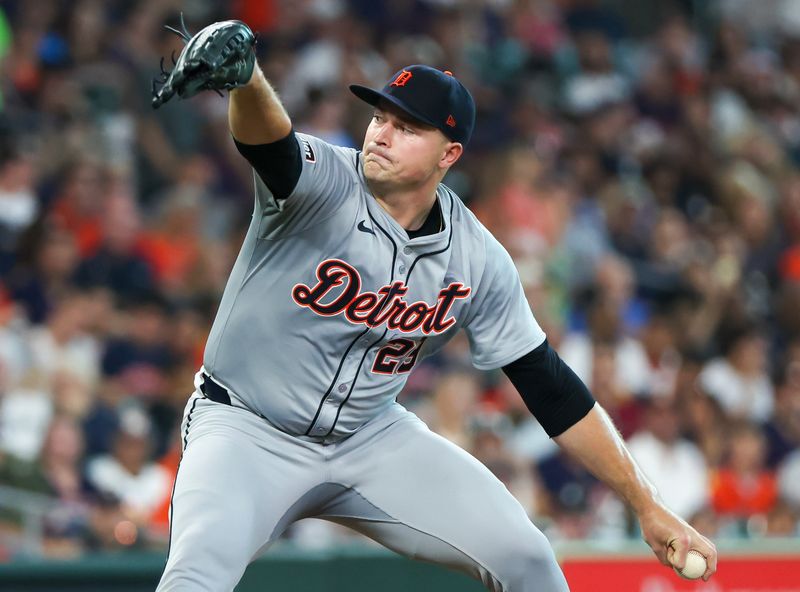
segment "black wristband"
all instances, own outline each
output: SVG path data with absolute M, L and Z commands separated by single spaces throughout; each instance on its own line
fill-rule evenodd
M 285 199 L 291 194 L 298 182 L 302 169 L 302 156 L 297 138 L 293 129 L 286 137 L 268 144 L 251 145 L 241 143 L 234 138 L 235 144 L 238 150 L 250 163 L 276 199 Z
M 545 340 L 542 344 L 524 356 L 502 368 L 505 373 L 517 389 L 528 408 L 543 427 L 550 437 L 558 436 L 585 416 L 594 406 L 595 401 L 589 390 L 576 374 L 563 361 Z

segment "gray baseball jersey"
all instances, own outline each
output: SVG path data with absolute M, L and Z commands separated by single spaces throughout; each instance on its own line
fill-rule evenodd
M 270 546 L 297 519 L 315 517 L 343 524 L 404 555 L 445 565 L 465 572 L 495 592 L 568 592 L 568 586 L 546 539 L 529 520 L 520 504 L 488 469 L 463 450 L 432 431 L 394 400 L 416 362 L 440 349 L 460 327 L 468 332 L 474 364 L 483 370 L 511 363 L 543 342 L 545 336 L 533 318 L 511 258 L 446 186 L 436 190 L 445 226 L 439 233 L 409 240 L 406 231 L 379 206 L 366 187 L 357 151 L 334 147 L 310 136 L 298 135 L 305 152 L 302 173 L 292 196 L 277 202 L 258 178 L 253 219 L 229 280 L 182 423 L 183 454 L 173 491 L 169 554 L 157 592 L 232 591 L 250 561 Z M 225 390 L 225 396 L 206 396 L 211 387 Z
M 415 364 L 438 350 L 462 327 L 469 337 L 474 365 L 480 369 L 498 368 L 519 358 L 543 342 L 546 337 L 532 315 L 515 268 L 508 254 L 448 187 L 440 185 L 437 192 L 445 226 L 441 232 L 409 240 L 406 231 L 375 201 L 362 176 L 359 151 L 330 145 L 312 136 L 298 134 L 304 154 L 302 171 L 295 190 L 286 200 L 276 201 L 256 175 L 256 202 L 252 221 L 229 280 L 206 347 L 203 369 L 249 408 L 286 433 L 333 440 L 347 436 L 393 404 Z

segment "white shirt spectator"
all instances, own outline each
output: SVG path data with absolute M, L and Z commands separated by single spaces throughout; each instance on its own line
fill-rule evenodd
M 743 376 L 724 358 L 717 358 L 708 362 L 701 372 L 698 379 L 702 388 L 712 396 L 718 400 L 725 412 L 736 417 L 745 418 L 759 422 L 765 422 L 770 418 L 773 410 L 774 396 L 773 387 L 767 375 L 763 373 L 753 378 Z
M 778 483 L 780 495 L 783 499 L 796 506 L 800 506 L 800 450 L 796 450 L 785 458 L 778 470 Z
M 51 377 L 56 371 L 67 370 L 82 380 L 85 384 L 94 384 L 99 375 L 100 361 L 101 352 L 96 339 L 88 335 L 77 334 L 64 343 L 58 343 L 46 326 L 32 329 L 29 336 L 34 368 Z
M 650 366 L 644 349 L 640 342 L 630 337 L 624 337 L 616 344 L 615 351 L 616 382 L 626 391 L 633 394 L 639 394 L 647 391 L 650 383 Z M 591 385 L 593 369 L 593 343 L 588 335 L 580 333 L 572 333 L 565 337 L 558 348 L 560 356 L 585 384 Z
M 163 502 L 168 495 L 172 484 L 168 470 L 149 460 L 152 437 L 150 419 L 142 409 L 137 406 L 127 406 L 121 410 L 119 416 L 119 429 L 112 448 L 112 453 L 95 458 L 88 464 L 86 473 L 89 482 L 101 491 L 114 495 L 127 510 L 137 513 L 140 519 L 147 519 Z
M 13 388 L 19 384 L 31 368 L 31 355 L 28 336 L 28 325 L 21 315 L 16 315 L 8 320 L 4 326 L 0 326 L 0 386 L 0 390 Z
M 53 406 L 49 394 L 45 391 L 29 389 L 16 389 L 4 394 L 0 400 L 0 450 L 27 461 L 34 461 L 40 453 L 53 413 Z
M 506 439 L 506 445 L 513 454 L 530 462 L 539 462 L 556 453 L 559 449 L 555 441 L 548 436 L 544 429 L 534 417 L 530 416 L 524 419 L 520 424 L 516 426 Z
M 138 474 L 131 474 L 111 455 L 96 458 L 90 462 L 87 468 L 87 476 L 90 482 L 101 491 L 112 494 L 121 501 L 124 505 L 137 512 L 146 515 L 151 514 L 163 500 L 171 485 L 170 476 L 164 468 L 154 463 L 146 464 Z
M 705 505 L 709 497 L 708 469 L 702 453 L 690 442 L 680 439 L 671 444 L 663 442 L 647 431 L 642 431 L 629 438 L 628 445 L 630 452 L 643 471 L 656 487 L 667 506 L 682 518 L 687 519 L 698 510 Z
M 300 51 L 292 65 L 281 89 L 281 98 L 288 111 L 299 111 L 305 106 L 309 90 L 313 88 L 335 87 L 341 80 L 348 56 L 343 47 L 333 39 L 322 39 L 309 45 Z M 366 49 L 356 55 L 358 68 L 370 80 L 376 81 L 385 79 L 390 73 L 388 66 L 382 56 L 376 52 Z
M 33 192 L 27 189 L 15 191 L 0 191 L 0 224 L 13 232 L 19 232 L 25 229 L 32 224 L 35 219 L 38 212 L 38 204 L 36 196 Z
M 630 94 L 630 88 L 624 76 L 614 72 L 607 73 L 587 73 L 578 75 L 569 80 L 565 89 L 565 100 L 570 110 L 577 115 L 587 113 L 605 104 L 618 103 L 626 99 Z

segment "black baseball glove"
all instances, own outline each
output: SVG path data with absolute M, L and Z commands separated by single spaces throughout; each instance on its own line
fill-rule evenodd
M 152 91 L 153 97 L 152 102 L 153 108 L 158 108 L 176 94 L 182 98 L 188 98 L 203 90 L 214 90 L 221 94 L 220 89 L 232 89 L 246 84 L 252 75 L 255 62 L 255 37 L 250 28 L 241 21 L 233 20 L 214 23 L 204 28 L 193 36 L 189 34 L 181 15 L 181 31 L 168 26 L 166 28 L 182 37 L 187 43 L 176 61 L 173 54 L 174 67 L 170 73 L 164 69 L 163 57 L 161 63 L 162 78 L 153 81 Z M 161 83 L 160 89 L 156 84 Z

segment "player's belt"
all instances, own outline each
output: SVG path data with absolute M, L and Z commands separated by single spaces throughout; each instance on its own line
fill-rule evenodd
M 207 374 L 203 371 L 202 375 L 203 381 L 200 386 L 201 392 L 210 400 L 228 405 L 232 405 L 230 395 L 227 390 L 227 389 L 217 383 Z
M 202 368 L 199 374 L 200 381 L 198 387 L 198 375 L 195 375 L 195 384 L 204 397 L 212 401 L 248 411 L 266 422 L 273 428 L 287 434 L 304 441 L 319 443 L 328 440 L 325 438 L 288 432 L 269 420 L 268 418 L 247 406 L 236 394 L 219 383 Z

